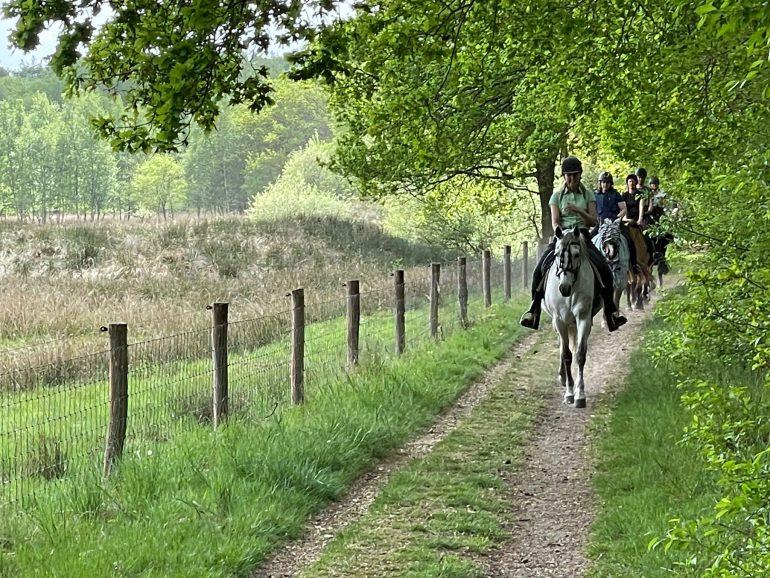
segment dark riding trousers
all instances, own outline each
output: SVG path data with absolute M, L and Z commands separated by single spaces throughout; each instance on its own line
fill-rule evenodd
M 581 233 L 585 239 L 589 258 L 599 273 L 603 287 L 599 287 L 605 306 L 605 314 L 611 314 L 618 310 L 614 303 L 613 275 L 604 255 L 592 244 L 588 230 L 580 228 Z M 556 238 L 554 237 L 540 258 L 534 270 L 531 290 L 533 301 L 539 302 L 545 295 L 544 287 L 540 287 L 541 282 L 553 263 L 555 256 L 555 250 Z

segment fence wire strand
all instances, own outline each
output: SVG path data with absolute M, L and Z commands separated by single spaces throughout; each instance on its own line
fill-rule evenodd
M 52 480 L 74 478 L 86 472 L 100 474 L 105 456 L 105 439 L 110 426 L 110 352 L 107 345 L 92 353 L 77 352 L 82 343 L 79 336 L 70 341 L 59 340 L 0 350 L 0 503 L 18 503 L 43 491 Z M 213 403 L 217 352 L 213 344 L 214 328 L 210 327 L 128 344 L 128 408 L 123 458 L 142 459 L 186 429 L 211 426 L 215 419 Z M 304 382 L 306 399 L 329 394 L 335 387 L 352 385 L 351 362 L 376 365 L 396 356 L 394 276 L 386 275 L 359 283 L 358 351 L 349 352 L 348 308 L 352 302 L 344 285 L 335 291 L 308 295 L 304 307 Z M 261 317 L 232 320 L 215 328 L 226 331 L 227 419 L 264 419 L 291 403 L 293 315 L 290 299 L 273 300 L 274 311 Z M 404 320 L 406 354 L 463 328 L 458 301 L 460 270 L 458 260 L 439 264 L 437 336 L 431 335 L 431 264 L 404 269 Z M 481 255 L 466 259 L 467 305 L 468 324 L 476 323 L 484 311 L 484 276 Z M 489 270 L 493 304 L 502 303 L 505 274 L 502 255 L 493 255 Z M 524 292 L 532 266 L 517 255 L 511 262 L 511 294 Z

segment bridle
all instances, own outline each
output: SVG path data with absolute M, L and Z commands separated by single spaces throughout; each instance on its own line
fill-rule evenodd
M 559 254 L 556 275 L 560 277 L 563 273 L 567 272 L 577 276 L 581 263 L 582 259 L 580 258 L 582 251 L 580 240 L 579 238 L 562 244 L 561 250 Z M 573 257 L 572 247 L 574 246 L 578 248 L 578 254 Z

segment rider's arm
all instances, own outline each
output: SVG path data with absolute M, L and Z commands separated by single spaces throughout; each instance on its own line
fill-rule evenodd
M 551 216 L 552 229 L 555 231 L 557 227 L 559 227 L 561 223 L 561 213 L 558 205 L 552 204 L 548 206 L 550 206 Z
M 591 201 L 593 202 L 589 202 L 588 209 L 587 220 L 584 216 L 584 221 L 587 227 L 591 227 L 597 225 L 599 221 L 597 210 L 596 201 Z
M 625 201 L 620 201 L 622 202 L 618 202 L 619 213 L 618 214 L 618 218 L 625 220 L 625 217 L 627 213 L 627 207 Z
M 598 221 L 598 216 L 596 210 L 596 205 L 595 201 L 591 201 L 588 206 L 588 210 L 584 209 L 573 204 L 569 204 L 569 209 L 580 216 L 585 226 L 588 227 L 594 226 Z
M 645 203 L 641 202 L 639 204 L 639 217 L 637 222 L 639 226 L 643 226 L 643 220 L 645 212 Z

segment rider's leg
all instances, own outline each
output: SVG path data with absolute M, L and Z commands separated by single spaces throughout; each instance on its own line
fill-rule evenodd
M 605 257 L 592 243 L 588 249 L 588 256 L 598 272 L 601 281 L 600 292 L 604 306 L 604 313 L 608 328 L 612 332 L 627 322 L 626 318 L 620 315 L 614 301 L 613 276 Z
M 541 302 L 544 295 L 544 286 L 541 286 L 543 279 L 553 262 L 555 241 L 552 241 L 546 248 L 539 260 L 533 271 L 532 288 L 532 301 L 529 309 L 524 314 L 520 320 L 520 325 L 533 329 L 538 329 L 541 311 Z

